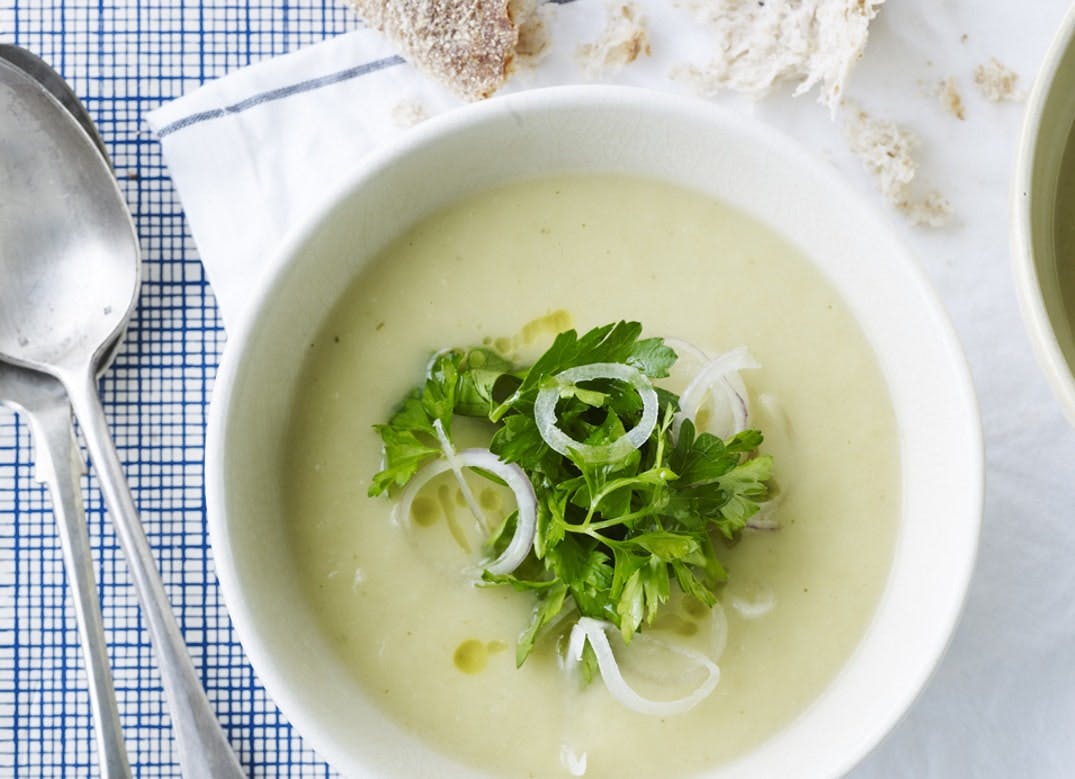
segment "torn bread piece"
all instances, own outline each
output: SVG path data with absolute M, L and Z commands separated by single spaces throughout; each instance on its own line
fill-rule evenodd
M 384 33 L 396 43 L 410 62 L 442 83 L 465 100 L 476 100 L 490 96 L 505 80 L 514 57 L 519 35 L 513 0 L 350 0 L 367 25 Z
M 556 3 L 540 2 L 536 0 L 512 0 L 511 7 L 512 17 L 518 27 L 518 40 L 516 46 L 515 55 L 510 72 L 536 68 L 548 55 L 551 42 L 549 26 L 555 9 L 559 7 Z
M 949 201 L 935 190 L 917 198 L 911 188 L 918 169 L 918 164 L 912 153 L 920 140 L 913 132 L 890 121 L 874 118 L 858 106 L 848 105 L 849 109 L 845 125 L 845 130 L 852 152 L 861 159 L 874 178 L 881 193 L 888 202 L 906 215 L 912 224 L 939 227 L 947 225 L 952 215 L 952 207 Z
M 645 20 L 634 3 L 608 2 L 606 6 L 606 26 L 597 40 L 580 46 L 577 51 L 577 59 L 584 72 L 591 78 L 618 72 L 634 61 L 642 54 L 650 54 L 650 47 Z
M 796 95 L 804 94 L 820 84 L 819 100 L 835 115 L 852 69 L 861 57 L 867 42 L 869 25 L 885 0 L 786 0 L 782 2 L 759 2 L 755 0 L 677 0 L 678 4 L 688 10 L 710 31 L 717 55 L 706 65 L 686 65 L 674 71 L 673 77 L 692 81 L 702 93 L 710 95 L 725 88 L 763 98 L 774 86 L 786 81 L 797 81 Z

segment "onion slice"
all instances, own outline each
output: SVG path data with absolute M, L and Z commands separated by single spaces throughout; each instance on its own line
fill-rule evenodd
M 579 753 L 574 750 L 566 743 L 562 743 L 560 753 L 561 764 L 568 772 L 572 776 L 579 777 L 585 775 L 587 770 L 587 753 L 583 752 Z
M 759 510 L 746 521 L 745 528 L 756 531 L 773 531 L 780 530 L 782 526 L 776 510 L 780 502 L 780 498 L 774 498 L 759 504 Z
M 572 450 L 590 462 L 613 462 L 622 459 L 642 446 L 652 433 L 657 423 L 658 403 L 656 392 L 648 378 L 634 367 L 620 363 L 593 363 L 566 370 L 554 376 L 555 385 L 540 390 L 535 401 L 534 414 L 540 435 L 553 450 L 567 457 Z M 556 408 L 561 388 L 579 383 L 598 379 L 615 379 L 629 384 L 638 392 L 643 404 L 643 411 L 638 424 L 613 443 L 602 445 L 590 445 L 572 439 L 557 426 Z
M 433 420 L 433 426 L 445 458 L 450 466 L 466 503 L 482 531 L 488 532 L 489 526 L 485 516 L 473 494 L 469 484 L 465 479 L 462 471 L 463 465 L 459 460 L 455 449 L 444 430 L 443 425 L 440 419 Z
M 767 615 L 776 607 L 776 595 L 770 588 L 762 588 L 751 597 L 736 595 L 728 596 L 728 601 L 731 607 L 743 618 L 749 620 L 755 620 Z
M 673 430 L 677 434 L 684 419 L 695 419 L 707 391 L 711 391 L 718 386 L 728 396 L 733 423 L 732 435 L 746 429 L 749 417 L 745 390 L 737 372 L 746 369 L 756 369 L 761 367 L 745 347 L 740 346 L 709 360 L 689 383 L 680 397 L 680 409 L 673 423 Z
M 532 547 L 536 529 L 536 495 L 529 479 L 519 466 L 503 462 L 487 449 L 474 448 L 454 452 L 454 460 L 457 465 L 485 470 L 501 478 L 512 491 L 516 500 L 518 512 L 514 534 L 508 546 L 500 556 L 483 567 L 492 574 L 506 574 L 515 570 L 525 559 Z M 409 523 L 413 501 L 421 489 L 436 476 L 453 469 L 453 463 L 446 459 L 437 459 L 423 466 L 411 479 L 402 493 L 397 509 L 397 516 L 403 523 Z
M 677 337 L 663 337 L 664 344 L 672 349 L 676 352 L 678 357 L 683 357 L 685 353 L 689 353 L 692 358 L 701 364 L 704 364 L 712 359 L 711 355 L 701 348 L 690 342 Z
M 457 350 L 452 347 L 445 347 L 435 351 L 428 360 L 425 367 L 425 375 L 427 380 L 432 378 L 432 373 L 438 359 Z
M 720 674 L 718 666 L 708 657 L 696 651 L 672 645 L 665 645 L 668 649 L 690 659 L 707 672 L 706 678 L 693 692 L 681 698 L 667 701 L 656 701 L 638 694 L 623 678 L 607 637 L 606 630 L 616 630 L 615 626 L 608 622 L 582 616 L 572 629 L 567 650 L 567 660 L 580 663 L 587 640 L 593 649 L 597 660 L 598 669 L 608 691 L 619 703 L 636 712 L 659 717 L 670 716 L 687 712 L 713 692 L 719 682 Z

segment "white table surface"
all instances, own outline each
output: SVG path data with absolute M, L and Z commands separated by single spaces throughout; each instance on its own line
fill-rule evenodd
M 951 227 L 936 230 L 911 227 L 891 209 L 890 219 L 919 257 L 946 304 L 966 350 L 978 392 L 986 443 L 987 489 L 978 564 L 960 625 L 931 683 L 895 731 L 852 775 L 856 777 L 1061 777 L 1075 774 L 1075 592 L 1075 431 L 1066 423 L 1039 370 L 1018 310 L 1011 273 L 1009 193 L 1026 102 L 993 104 L 982 99 L 972 84 L 974 67 L 994 56 L 1020 74 L 1020 86 L 1028 94 L 1038 67 L 1069 5 L 1062 0 L 1038 0 L 1034 2 L 889 0 L 875 24 L 867 51 L 848 93 L 870 111 L 912 128 L 922 137 L 920 177 L 949 197 L 956 212 Z M 801 110 L 772 119 L 833 160 L 852 183 L 868 193 L 872 186 L 835 129 L 820 117 Z M 954 76 L 966 106 L 966 119 L 960 122 L 921 86 Z

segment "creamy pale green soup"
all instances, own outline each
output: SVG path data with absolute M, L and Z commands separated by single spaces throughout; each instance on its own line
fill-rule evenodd
M 870 347 L 836 292 L 795 248 L 756 221 L 707 197 L 651 181 L 605 175 L 571 175 L 523 182 L 463 200 L 416 225 L 364 269 L 327 319 L 309 354 L 295 408 L 284 480 L 294 548 L 306 580 L 310 607 L 368 695 L 392 718 L 435 748 L 482 771 L 505 777 L 569 776 L 561 761 L 562 744 L 587 755 L 587 777 L 686 776 L 741 756 L 802 713 L 839 671 L 865 632 L 889 571 L 899 510 L 898 441 L 891 404 Z M 366 498 L 370 478 L 380 467 L 380 444 L 371 426 L 387 419 L 394 404 L 421 379 L 428 356 L 439 347 L 490 343 L 522 355 L 538 353 L 551 337 L 549 323 L 585 329 L 621 319 L 639 320 L 648 334 L 680 337 L 715 352 L 746 344 L 764 368 L 742 374 L 754 399 L 752 425 L 764 430 L 783 496 L 779 531 L 748 532 L 737 546 L 721 552 L 731 579 L 722 597 L 729 631 L 717 690 L 689 713 L 661 719 L 633 713 L 612 700 L 599 680 L 580 695 L 565 684 L 554 639 L 544 641 L 520 670 L 514 665 L 514 643 L 528 622 L 532 596 L 502 588 L 476 588 L 458 573 L 445 520 L 457 501 L 448 481 L 432 484 L 410 530 L 392 521 L 390 500 Z M 491 493 L 482 497 L 493 508 L 504 496 Z
M 1058 178 L 1054 217 L 1054 245 L 1057 273 L 1064 315 L 1054 318 L 1053 324 L 1058 340 L 1069 365 L 1075 366 L 1075 133 L 1069 139 L 1062 160 Z

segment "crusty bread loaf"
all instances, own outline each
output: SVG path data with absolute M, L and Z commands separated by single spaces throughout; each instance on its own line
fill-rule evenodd
M 474 100 L 488 97 L 504 82 L 515 53 L 518 37 L 518 27 L 513 16 L 511 0 L 350 0 L 367 25 L 383 32 L 399 45 L 405 57 L 465 99 Z

